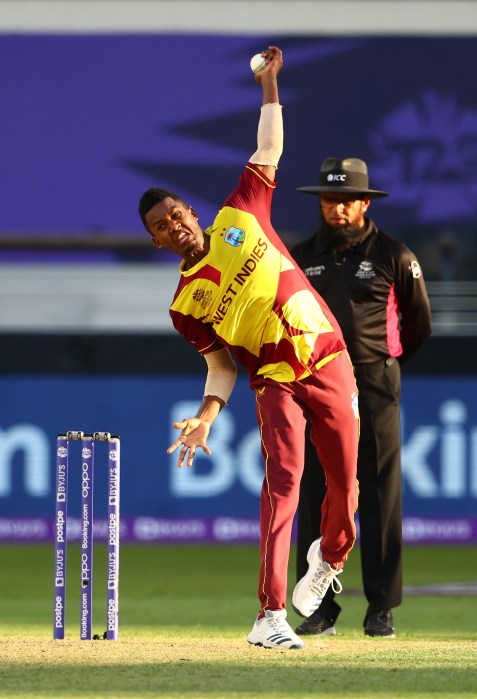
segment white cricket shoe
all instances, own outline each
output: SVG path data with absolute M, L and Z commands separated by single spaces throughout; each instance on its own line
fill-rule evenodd
M 320 538 L 312 543 L 307 554 L 307 558 L 309 565 L 308 571 L 296 585 L 292 595 L 292 605 L 296 613 L 306 618 L 310 617 L 313 613 L 320 605 L 329 586 L 332 585 L 335 593 L 338 594 L 342 591 L 342 586 L 337 577 L 342 571 L 334 570 L 329 563 L 323 561 L 321 553 Z
M 267 610 L 264 617 L 256 619 L 255 623 L 247 639 L 249 644 L 267 648 L 286 649 L 300 649 L 304 648 L 304 644 L 298 636 L 293 631 L 286 620 L 287 613 L 285 609 L 275 611 Z

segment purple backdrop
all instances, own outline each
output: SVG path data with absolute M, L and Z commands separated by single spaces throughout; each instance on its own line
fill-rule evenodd
M 281 77 L 281 99 L 285 107 L 286 140 L 274 210 L 275 224 L 284 234 L 310 234 L 316 217 L 316 199 L 295 192 L 295 187 L 316 182 L 321 160 L 330 155 L 358 155 L 369 161 L 372 185 L 391 192 L 391 198 L 373 204 L 372 211 L 383 227 L 411 242 L 418 253 L 437 241 L 442 258 L 453 245 L 462 253 L 454 276 L 467 277 L 475 266 L 472 224 L 477 214 L 477 92 L 469 88 L 468 67 L 474 64 L 476 38 L 384 37 L 370 38 L 253 37 L 201 35 L 93 35 L 67 36 L 3 35 L 0 40 L 2 110 L 0 116 L 0 149 L 3 169 L 0 232 L 23 231 L 43 233 L 129 233 L 143 235 L 137 213 L 138 196 L 153 183 L 180 191 L 197 209 L 206 225 L 235 183 L 243 163 L 254 150 L 260 93 L 248 66 L 250 56 L 271 42 L 284 47 L 285 67 Z M 437 259 L 428 275 L 440 276 L 442 260 Z

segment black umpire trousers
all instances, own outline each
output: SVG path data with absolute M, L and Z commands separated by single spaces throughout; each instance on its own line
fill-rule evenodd
M 363 588 L 368 604 L 364 622 L 370 613 L 396 607 L 402 602 L 402 491 L 400 413 L 401 376 L 399 361 L 389 359 L 367 364 L 355 365 L 354 370 L 359 393 L 360 433 L 358 460 L 360 545 Z M 320 536 L 321 506 L 326 489 L 324 474 L 311 441 L 307 439 L 305 451 L 305 467 L 301 484 L 298 512 L 297 567 L 297 580 L 304 576 L 308 568 L 306 557 L 310 544 Z M 319 614 L 328 620 L 335 621 L 341 609 L 330 586 L 320 607 Z

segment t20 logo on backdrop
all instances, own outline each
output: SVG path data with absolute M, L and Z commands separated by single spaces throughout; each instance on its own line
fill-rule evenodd
M 444 217 L 455 220 L 475 218 L 477 211 L 477 149 L 477 112 L 457 103 L 454 97 L 425 90 L 418 100 L 403 102 L 391 113 L 386 116 L 370 135 L 369 140 L 375 159 L 369 167 L 376 181 L 383 183 L 392 194 L 392 201 L 383 202 L 385 206 L 395 204 L 415 206 L 419 223 L 441 223 Z

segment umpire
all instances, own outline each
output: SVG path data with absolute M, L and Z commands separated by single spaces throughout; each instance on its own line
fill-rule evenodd
M 402 602 L 402 499 L 400 421 L 401 365 L 416 351 L 431 332 L 430 306 L 420 266 L 414 254 L 401 242 L 382 232 L 366 214 L 372 199 L 385 197 L 388 193 L 369 188 L 367 164 L 362 160 L 350 157 L 343 160 L 328 158 L 322 164 L 318 186 L 299 187 L 298 191 L 320 196 L 320 219 L 317 233 L 291 249 L 292 254 L 314 287 L 327 303 L 341 326 L 354 368 L 358 388 L 361 426 L 358 461 L 360 541 L 363 588 L 368 605 L 364 620 L 364 633 L 369 636 L 395 637 L 392 610 Z M 306 556 L 311 543 L 320 536 L 321 506 L 326 489 L 325 479 L 313 447 L 307 439 L 304 476 L 302 480 L 298 512 L 297 579 L 301 579 L 308 569 Z M 295 630 L 299 634 L 335 634 L 335 622 L 341 610 L 330 587 L 320 607 Z

